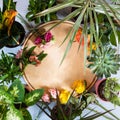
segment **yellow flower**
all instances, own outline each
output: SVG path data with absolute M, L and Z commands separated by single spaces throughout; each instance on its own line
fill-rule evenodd
M 73 82 L 72 89 L 74 89 L 76 93 L 80 94 L 84 92 L 86 88 L 85 81 L 83 80 L 76 80 Z
M 66 104 L 70 96 L 70 92 L 66 90 L 62 90 L 59 96 L 59 101 L 60 99 L 61 104 Z
M 92 43 L 92 50 L 96 50 L 96 44 L 94 43 Z M 88 47 L 88 51 L 90 51 L 90 44 Z
M 3 13 L 3 18 L 2 22 L 7 28 L 8 26 L 8 35 L 10 35 L 10 30 L 16 15 L 17 15 L 17 11 L 13 10 L 5 10 L 4 15 Z

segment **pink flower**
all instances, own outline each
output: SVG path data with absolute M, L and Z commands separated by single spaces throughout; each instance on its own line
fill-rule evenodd
M 39 58 L 33 55 L 29 57 L 29 61 L 31 62 L 35 62 L 36 64 L 36 66 L 41 63 L 40 60 L 37 59 Z
M 52 98 L 56 99 L 57 97 L 57 93 L 59 96 L 59 91 L 53 88 L 52 88 L 48 90 L 50 93 L 52 97 Z
M 20 51 L 19 49 L 15 57 L 17 59 L 21 58 L 23 50 L 21 49 Z
M 43 40 L 39 37 L 37 37 L 34 42 L 36 45 L 40 44 L 42 41 Z
M 50 42 L 51 39 L 52 41 L 53 36 L 49 30 L 45 35 L 44 37 L 45 41 L 46 42 Z
M 48 103 L 50 102 L 50 98 L 48 94 L 46 93 L 42 96 L 42 100 L 45 102 L 49 102 Z

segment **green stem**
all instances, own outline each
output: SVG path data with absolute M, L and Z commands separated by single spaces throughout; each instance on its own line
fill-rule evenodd
M 120 120 L 119 118 L 115 116 L 112 112 L 109 112 L 109 114 L 115 118 L 117 119 L 115 120 Z M 108 110 L 100 104 L 98 103 L 96 103 L 96 104 L 106 111 Z
M 98 113 L 98 111 L 90 108 L 85 108 L 96 113 Z M 114 119 L 107 117 L 109 116 L 103 115 L 103 117 L 109 120 L 113 120 Z
M 53 12 L 57 11 L 70 6 L 75 2 L 74 0 L 70 0 L 66 2 L 64 2 L 53 7 L 51 7 L 43 11 L 36 14 L 35 17 L 40 17 L 50 13 Z
M 52 116 L 49 115 L 39 104 L 35 104 L 48 116 L 48 117 L 52 119 Z
M 11 1 L 12 0 L 9 0 L 8 3 L 8 11 L 10 9 Z

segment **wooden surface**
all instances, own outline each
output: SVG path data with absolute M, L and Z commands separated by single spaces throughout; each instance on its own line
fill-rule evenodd
M 95 81 L 94 76 L 96 76 L 92 74 L 88 68 L 85 68 L 84 63 L 84 50 L 83 45 L 80 49 L 78 53 L 79 42 L 73 42 L 72 46 L 70 50 L 64 60 L 62 64 L 60 66 L 60 63 L 62 59 L 67 46 L 71 36 L 71 34 L 68 38 L 65 43 L 61 44 L 66 36 L 68 32 L 73 26 L 74 23 L 72 22 L 68 22 L 68 21 L 59 25 L 50 31 L 53 34 L 55 41 L 56 42 L 52 45 L 44 49 L 43 49 L 38 46 L 36 48 L 34 52 L 37 54 L 44 50 L 44 52 L 48 54 L 44 60 L 42 61 L 40 65 L 36 66 L 32 65 L 28 65 L 25 70 L 24 75 L 24 77 L 26 81 L 32 89 L 43 88 L 51 88 L 64 89 L 71 90 L 71 86 L 74 80 L 86 80 L 87 82 L 87 88 L 91 87 L 94 83 Z M 26 39 L 24 46 L 30 47 L 35 45 L 34 42 L 35 38 L 36 38 L 34 34 L 31 33 Z M 53 25 L 57 23 L 57 21 L 53 21 L 39 26 L 39 30 L 43 29 L 47 30 Z

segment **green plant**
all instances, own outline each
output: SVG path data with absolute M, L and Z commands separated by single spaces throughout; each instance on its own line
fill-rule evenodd
M 120 95 L 119 97 L 120 91 L 120 86 L 119 79 L 115 78 L 106 78 L 104 89 L 104 93 L 103 91 L 104 95 L 104 97 L 109 101 L 113 103 L 115 105 L 119 105 L 120 107 Z
M 110 111 L 112 110 L 108 110 L 106 109 L 101 105 L 100 105 L 96 99 L 95 95 L 93 94 L 95 93 L 90 93 L 86 91 L 80 95 L 75 97 L 73 94 L 75 92 L 71 93 L 71 94 L 69 98 L 67 103 L 65 104 L 61 104 L 60 99 L 59 101 L 59 97 L 57 97 L 56 104 L 51 108 L 49 105 L 49 103 L 43 102 L 42 101 L 37 103 L 38 107 L 50 118 L 53 120 L 71 120 L 76 119 L 77 116 L 77 119 L 84 120 L 92 120 L 97 118 L 101 116 L 102 116 L 107 119 L 111 120 L 111 118 L 105 115 L 104 114 L 108 113 L 113 116 L 116 120 L 118 120 L 120 119 L 115 116 Z M 90 105 L 92 105 L 93 103 L 96 107 L 100 107 L 102 109 L 106 111 L 104 112 L 99 112 L 94 109 L 96 108 L 91 108 Z M 84 114 L 84 110 L 88 110 L 87 113 Z
M 116 26 L 120 26 L 120 15 L 119 4 L 118 2 L 114 3 L 110 2 L 109 4 L 105 1 L 107 0 L 80 0 L 82 1 L 76 0 L 65 0 L 65 1 L 57 5 L 47 9 L 43 11 L 36 14 L 35 17 L 40 17 L 46 15 L 46 14 L 61 10 L 61 9 L 69 7 L 72 7 L 77 8 L 73 11 L 59 22 L 58 24 L 59 24 L 66 20 L 69 20 L 77 16 L 78 16 L 72 29 L 73 30 L 70 30 L 66 37 L 64 41 L 66 40 L 68 36 L 72 33 L 71 39 L 70 39 L 65 51 L 63 58 L 62 62 L 63 61 L 66 55 L 71 47 L 74 40 L 75 35 L 79 28 L 82 24 L 83 22 L 84 24 L 84 26 L 82 28 L 82 37 L 83 35 L 85 39 L 84 40 L 85 46 L 84 44 L 85 52 L 86 54 L 87 50 L 86 48 L 87 46 L 87 37 L 89 33 L 90 35 L 90 47 L 92 48 L 93 41 L 95 41 L 98 46 L 100 41 L 101 42 L 102 42 L 100 38 L 101 38 L 100 29 L 98 19 L 98 14 L 103 14 L 107 19 L 113 31 L 115 38 L 115 42 L 118 46 L 119 41 L 118 39 L 118 35 L 116 31 L 115 24 L 117 21 L 118 25 Z M 57 24 L 54 26 L 53 26 L 54 28 Z M 79 40 L 82 41 L 82 39 Z M 89 25 L 89 30 L 88 28 Z M 81 45 L 81 42 L 80 43 Z
M 32 120 L 31 116 L 29 112 L 26 108 L 30 106 L 35 104 L 38 100 L 39 101 L 44 92 L 43 89 L 37 89 L 27 93 L 26 91 L 25 93 L 25 88 L 24 86 L 19 79 L 16 79 L 9 87 L 7 86 L 0 86 L 0 97 L 1 95 L 0 100 L 0 120 L 25 120 L 27 119 Z
M 16 59 L 15 59 L 18 65 L 18 63 L 21 63 L 22 65 L 22 70 L 24 70 L 24 69 L 28 64 L 32 64 L 35 65 L 40 64 L 40 63 L 47 55 L 47 54 L 43 52 L 45 51 L 40 52 L 37 56 L 34 52 L 34 48 L 35 50 L 36 46 L 32 46 L 31 48 L 24 47 L 26 48 L 19 50 L 17 54 L 12 54 L 14 55 Z
M 56 19 L 57 17 L 55 13 L 48 14 L 42 17 L 32 18 L 35 14 L 46 9 L 51 7 L 56 4 L 56 0 L 29 0 L 28 11 L 27 15 L 26 13 L 26 19 L 27 17 L 28 21 L 34 21 L 37 25 L 39 23 L 48 22 L 48 21 Z
M 43 51 L 39 54 L 37 55 L 33 52 L 36 46 L 34 46 L 28 49 L 26 46 L 22 51 L 22 49 L 17 52 L 17 54 L 10 53 L 9 55 L 4 53 L 4 51 L 2 51 L 0 61 L 0 84 L 2 84 L 7 83 L 7 84 L 14 81 L 16 78 L 20 78 L 21 77 L 26 66 L 29 64 L 37 65 L 40 64 L 41 61 L 45 58 L 47 54 Z
M 7 84 L 11 82 L 12 81 L 13 81 L 17 78 L 18 78 L 22 75 L 22 71 L 20 69 L 19 65 L 16 64 L 14 57 L 6 54 L 2 51 L 0 61 L 0 84 L 4 83 L 8 83 Z
M 1 35 L 0 40 L 0 48 L 5 47 L 3 46 L 9 45 L 9 46 L 13 45 L 15 46 L 20 44 L 20 41 L 21 43 L 23 39 L 25 34 L 25 31 L 23 27 L 20 23 L 15 21 L 15 18 L 17 14 L 16 7 L 16 2 L 13 2 L 13 0 L 3 0 L 3 7 L 4 8 L 0 9 L 0 37 Z
M 102 77 L 105 76 L 106 78 L 111 76 L 111 74 L 117 74 L 118 69 L 119 71 L 120 65 L 120 55 L 116 53 L 116 49 L 113 48 L 109 46 L 102 46 L 97 49 L 92 51 L 92 52 L 87 58 L 88 62 L 89 62 L 87 66 L 87 67 L 91 69 L 91 71 L 97 75 L 98 77 Z

